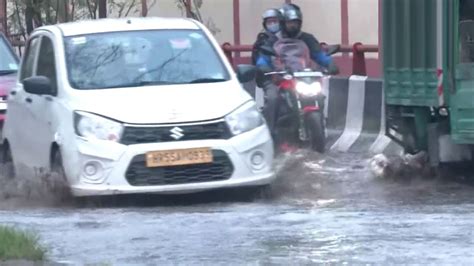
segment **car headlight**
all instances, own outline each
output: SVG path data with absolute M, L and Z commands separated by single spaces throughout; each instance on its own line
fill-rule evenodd
M 225 119 L 229 127 L 232 134 L 237 135 L 247 132 L 256 128 L 264 124 L 264 120 L 255 103 L 251 102 L 245 104 L 227 116 Z
M 6 110 L 7 108 L 7 101 L 6 96 L 0 96 L 0 110 Z
M 314 96 L 318 94 L 322 91 L 321 83 L 319 82 L 314 82 L 310 84 L 303 82 L 297 82 L 296 87 L 297 92 L 305 96 Z
M 85 112 L 77 111 L 74 114 L 74 123 L 76 134 L 82 137 L 89 139 L 107 140 L 110 141 L 118 142 L 121 138 L 123 131 L 123 125 L 120 123 L 104 117 Z

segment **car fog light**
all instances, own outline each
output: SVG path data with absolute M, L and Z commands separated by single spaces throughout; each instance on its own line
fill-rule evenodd
M 86 175 L 91 176 L 95 175 L 97 172 L 97 168 L 94 164 L 90 164 L 90 163 L 86 165 L 84 171 Z
M 83 170 L 85 177 L 86 178 L 92 181 L 96 181 L 100 179 L 102 176 L 102 166 L 99 162 L 95 161 L 89 161 L 84 165 Z
M 264 153 L 260 151 L 255 151 L 257 152 L 252 153 L 250 158 L 251 162 L 253 168 L 258 170 L 263 168 L 265 164 L 265 157 Z

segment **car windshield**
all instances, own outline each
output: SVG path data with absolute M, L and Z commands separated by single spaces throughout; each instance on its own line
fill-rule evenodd
M 0 36 L 0 75 L 3 74 L 15 73 L 18 69 L 18 62 L 14 54 L 6 40 Z
M 65 41 L 66 59 L 70 84 L 74 88 L 83 90 L 126 87 L 135 87 L 149 85 L 182 84 L 226 81 L 230 78 L 228 73 L 216 51 L 209 40 L 201 30 L 147 30 L 145 31 L 115 32 L 66 37 Z

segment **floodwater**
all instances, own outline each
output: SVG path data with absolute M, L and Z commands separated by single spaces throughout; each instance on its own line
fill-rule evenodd
M 425 179 L 414 176 L 410 183 L 382 180 L 373 177 L 368 168 L 368 159 L 359 154 L 329 154 L 324 156 L 306 152 L 280 158 L 278 164 L 278 181 L 267 191 L 242 190 L 218 191 L 180 196 L 140 196 L 112 198 L 82 202 L 71 201 L 59 202 L 27 184 L 9 187 L 9 193 L 3 192 L 0 205 L 0 223 L 37 231 L 43 245 L 48 248 L 48 257 L 51 261 L 69 264 L 104 263 L 115 265 L 170 264 L 312 264 L 316 263 L 359 264 L 474 264 L 474 186 L 444 179 Z

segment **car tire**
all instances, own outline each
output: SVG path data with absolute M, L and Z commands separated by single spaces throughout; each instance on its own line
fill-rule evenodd
M 56 149 L 53 153 L 51 157 L 51 173 L 48 179 L 48 186 L 51 192 L 53 192 L 58 199 L 62 201 L 66 200 L 71 199 L 72 196 L 66 176 L 63 164 L 62 155 L 59 149 Z
M 0 166 L 1 170 L 0 172 L 2 177 L 8 179 L 12 179 L 16 177 L 14 166 L 13 159 L 10 148 L 8 144 L 4 144 L 0 150 Z

